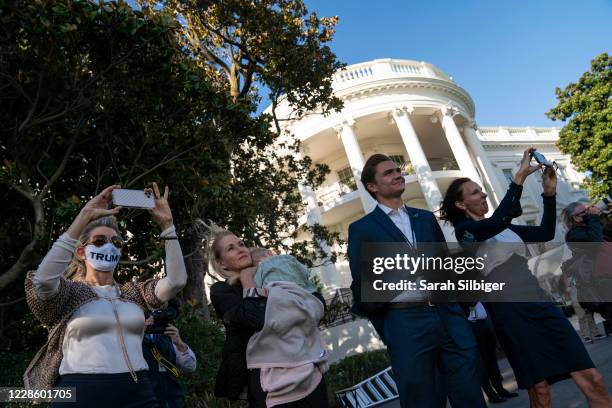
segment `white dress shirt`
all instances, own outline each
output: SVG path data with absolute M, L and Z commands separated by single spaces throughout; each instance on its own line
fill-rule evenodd
M 378 202 L 378 205 L 389 217 L 398 228 L 402 232 L 406 239 L 411 245 L 415 245 L 415 239 L 410 220 L 406 207 L 403 205 L 398 209 L 394 209 L 386 206 Z
M 383 211 L 399 229 L 405 237 L 406 241 L 415 247 L 417 245 L 406 206 L 402 205 L 399 209 L 394 209 L 386 206 L 380 203 L 377 204 Z M 429 298 L 429 294 L 427 291 L 413 290 L 408 290 L 401 293 L 390 301 L 393 302 L 415 302 L 424 301 Z M 417 278 L 418 282 L 422 278 Z

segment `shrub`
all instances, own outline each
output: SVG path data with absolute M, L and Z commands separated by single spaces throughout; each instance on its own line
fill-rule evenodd
M 360 382 L 389 367 L 390 363 L 386 348 L 380 350 L 368 351 L 363 353 L 347 357 L 331 365 L 329 372 L 325 375 L 325 379 L 328 392 L 328 399 L 331 407 L 338 405 L 335 399 L 335 392 L 352 386 Z
M 188 312 L 182 315 L 176 323 L 183 339 L 195 353 L 197 360 L 197 368 L 195 372 L 183 374 L 181 381 L 184 387 L 186 402 L 186 406 L 196 408 L 224 408 L 241 407 L 244 403 L 238 402 L 231 402 L 225 399 L 217 399 L 213 394 L 216 374 L 220 364 L 225 335 L 222 325 L 214 321 L 206 321 L 193 313 Z

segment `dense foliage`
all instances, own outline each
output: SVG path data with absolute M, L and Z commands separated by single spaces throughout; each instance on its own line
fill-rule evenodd
M 591 70 L 583 74 L 577 83 L 571 83 L 563 89 L 557 88 L 556 95 L 558 102 L 557 106 L 550 110 L 547 114 L 552 120 L 568 121 L 561 131 L 558 144 L 561 150 L 572 157 L 572 162 L 578 170 L 587 173 L 586 186 L 591 192 L 593 196 L 606 196 L 612 193 L 612 57 L 606 53 L 602 53 L 591 62 Z
M 244 237 L 248 245 L 265 245 L 294 254 L 309 264 L 325 257 L 318 242 L 338 239 L 324 228 L 298 225 L 303 206 L 297 183 L 308 182 L 316 188 L 329 169 L 314 165 L 307 156 L 296 155 L 300 146 L 289 136 L 283 149 L 278 148 L 279 133 L 270 115 L 257 113 L 257 105 L 262 96 L 276 102 L 282 93 L 293 103 L 296 114 L 314 108 L 325 113 L 342 105 L 331 93 L 331 73 L 341 65 L 325 44 L 332 38 L 335 19 L 324 19 L 308 12 L 300 1 L 170 2 L 154 6 L 116 1 L 60 0 L 0 0 L 0 198 L 4 214 L 0 220 L 0 309 L 0 350 L 28 350 L 42 345 L 45 333 L 29 314 L 23 298 L 23 279 L 27 270 L 35 268 L 56 237 L 68 226 L 82 205 L 105 186 L 119 182 L 123 187 L 140 189 L 152 181 L 171 186 L 170 201 L 190 277 L 181 297 L 204 318 L 209 317 L 202 278 L 208 272 L 206 246 L 211 231 L 203 226 L 211 221 Z M 117 280 L 142 279 L 162 271 L 163 245 L 146 211 L 123 211 L 119 218 L 127 243 Z M 300 228 L 309 228 L 316 239 L 306 242 L 292 241 Z M 186 18 L 205 19 L 210 28 L 187 22 Z M 237 74 L 240 78 L 240 93 L 233 92 Z M 180 8 L 181 14 L 172 13 L 172 7 Z M 216 32 L 232 34 L 216 37 Z M 256 43 L 254 38 L 270 38 Z M 299 65 L 302 77 L 296 78 Z

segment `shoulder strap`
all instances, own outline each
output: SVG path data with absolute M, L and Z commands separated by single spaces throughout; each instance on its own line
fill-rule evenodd
M 182 374 L 182 370 L 181 370 L 164 357 L 161 354 L 155 345 L 149 345 L 148 347 L 151 353 L 154 357 L 158 363 L 162 365 L 178 379 Z

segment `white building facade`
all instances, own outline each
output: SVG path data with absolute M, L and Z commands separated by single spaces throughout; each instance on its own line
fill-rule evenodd
M 324 184 L 316 190 L 304 185 L 299 187 L 308 207 L 303 222 L 323 224 L 346 239 L 349 224 L 373 210 L 375 202 L 360 183 L 360 173 L 367 158 L 374 153 L 385 153 L 404 168 L 406 188 L 403 198 L 406 205 L 437 211 L 448 186 L 455 178 L 468 177 L 482 185 L 489 196 L 490 208 L 495 208 L 505 193 L 513 172 L 527 147 L 532 146 L 559 165 L 559 184 L 557 198 L 558 214 L 569 202 L 586 200 L 586 194 L 579 186 L 583 177 L 571 167 L 569 156 L 562 154 L 556 146 L 559 130 L 555 128 L 509 127 L 478 127 L 475 120 L 475 105 L 468 92 L 455 83 L 452 78 L 432 64 L 408 60 L 382 59 L 349 66 L 335 75 L 333 83 L 335 95 L 345 101 L 342 112 L 324 116 L 313 113 L 295 121 L 288 120 L 286 129 L 301 141 L 304 154 L 310 155 L 314 163 L 325 163 L 332 169 Z M 522 198 L 523 214 L 516 222 L 523 224 L 537 224 L 540 220 L 542 207 L 540 178 L 539 173 L 526 181 Z M 351 281 L 347 258 L 340 256 L 337 263 L 320 268 L 320 278 L 328 290 L 349 286 Z M 454 241 L 452 228 L 441 223 L 448 241 Z M 281 105 L 276 114 L 280 117 L 289 117 L 289 109 Z M 556 241 L 562 238 L 559 227 Z M 546 248 L 532 248 L 536 253 Z M 346 248 L 334 248 L 344 252 Z

